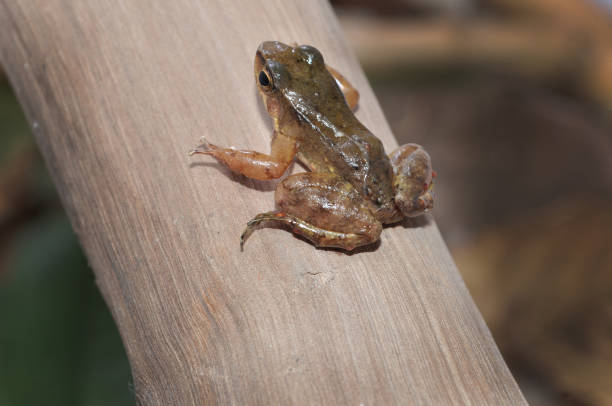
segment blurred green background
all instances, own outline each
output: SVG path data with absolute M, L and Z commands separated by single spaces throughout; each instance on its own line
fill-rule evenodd
M 577 0 L 333 0 L 349 42 L 363 65 L 399 142 L 420 142 L 431 154 L 439 176 L 436 185 L 437 201 L 434 215 L 467 284 L 521 388 L 532 405 L 604 405 L 612 403 L 612 232 L 612 1 Z M 111 405 L 134 404 L 129 367 L 119 336 L 38 153 L 30 131 L 6 78 L 0 75 L 0 405 Z
M 60 203 L 22 112 L 6 80 L 3 76 L 0 81 L 0 283 L 0 405 L 133 405 L 134 399 L 130 386 L 131 376 L 125 352 L 111 316 L 96 286 L 94 278 Z

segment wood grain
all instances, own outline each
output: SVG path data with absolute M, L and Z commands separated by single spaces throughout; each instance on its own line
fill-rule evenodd
M 231 174 L 209 161 L 189 159 L 186 153 L 204 133 L 211 142 L 267 151 L 272 128 L 256 94 L 251 66 L 258 42 L 271 39 L 315 45 L 363 93 L 358 117 L 382 139 L 388 150 L 397 146 L 365 77 L 345 43 L 332 10 L 326 2 L 240 1 L 229 7 L 222 1 L 125 2 L 115 1 L 75 2 L 56 0 L 0 1 L 1 55 L 3 65 L 21 101 L 72 222 L 123 337 L 133 371 L 138 402 L 149 405 L 226 404 L 524 404 L 524 400 L 463 283 L 432 218 L 386 229 L 378 248 L 352 255 L 318 249 L 282 230 L 264 229 L 251 236 L 242 254 L 237 241 L 246 221 L 256 213 L 273 208 L 273 184 L 251 181 Z

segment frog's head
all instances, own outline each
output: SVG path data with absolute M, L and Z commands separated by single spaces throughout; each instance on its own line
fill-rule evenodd
M 325 103 L 331 97 L 344 99 L 333 78 L 327 70 L 323 57 L 317 49 L 309 45 L 292 46 L 276 41 L 267 41 L 260 44 L 257 50 L 254 63 L 254 72 L 257 85 L 269 112 L 273 117 L 278 118 L 286 109 L 298 110 L 306 105 L 315 106 Z

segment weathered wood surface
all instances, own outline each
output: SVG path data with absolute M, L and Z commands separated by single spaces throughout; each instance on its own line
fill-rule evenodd
M 358 117 L 381 138 L 389 151 L 396 144 L 370 88 L 353 55 L 347 49 L 331 8 L 326 2 L 248 1 L 232 2 L 183 0 L 170 2 L 118 1 L 5 0 L 0 3 L 1 61 L 23 105 L 69 215 L 119 327 L 132 365 L 138 401 L 146 405 L 195 404 L 522 404 L 524 400 L 499 353 L 432 220 L 385 229 L 379 248 L 351 255 L 316 248 L 284 231 L 269 228 L 254 233 L 241 254 L 237 240 L 248 218 L 273 207 L 273 184 L 253 182 L 231 174 L 205 159 L 189 159 L 186 153 L 204 133 L 211 142 L 267 151 L 271 125 L 256 94 L 251 67 L 258 42 L 269 39 L 312 44 L 321 50 L 330 64 L 343 72 L 363 92 Z

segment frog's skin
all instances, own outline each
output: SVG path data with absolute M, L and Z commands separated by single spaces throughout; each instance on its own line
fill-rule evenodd
M 349 251 L 378 240 L 384 224 L 390 224 L 423 213 L 433 207 L 431 162 L 428 153 L 417 144 L 406 144 L 387 156 L 380 140 L 361 124 L 352 113 L 358 99 L 358 93 L 340 74 L 325 65 L 321 52 L 310 46 L 291 46 L 275 41 L 261 43 L 256 53 L 254 67 L 257 85 L 266 107 L 274 122 L 274 132 L 270 154 L 219 147 L 203 140 L 203 145 L 190 153 L 210 155 L 233 171 L 254 179 L 267 180 L 281 177 L 296 156 L 311 171 L 288 176 L 277 185 L 275 197 L 278 210 L 258 215 L 250 221 L 241 237 L 241 248 L 245 240 L 258 225 L 270 222 L 283 222 L 294 232 L 313 242 L 316 246 L 341 248 Z

